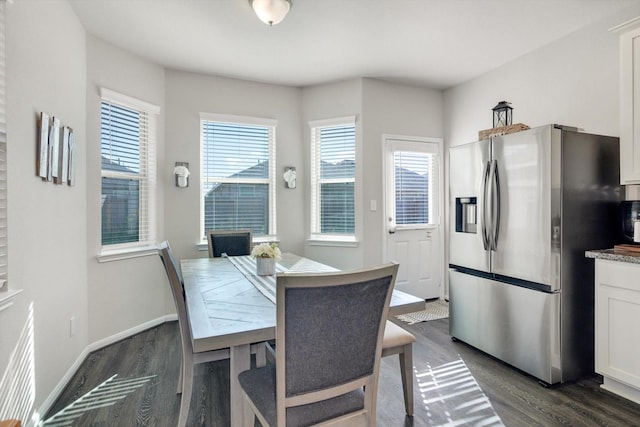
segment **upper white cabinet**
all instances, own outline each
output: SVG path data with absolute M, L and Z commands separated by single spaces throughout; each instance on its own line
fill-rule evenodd
M 640 184 L 640 16 L 612 29 L 620 34 L 620 148 L 621 170 L 620 168 L 621 184 Z

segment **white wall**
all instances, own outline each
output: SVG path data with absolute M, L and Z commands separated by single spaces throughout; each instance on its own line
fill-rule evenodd
M 201 242 L 200 231 L 200 112 L 274 119 L 278 122 L 276 129 L 276 163 L 277 233 L 282 251 L 301 253 L 303 249 L 303 225 L 302 206 L 305 188 L 300 172 L 295 189 L 286 189 L 282 175 L 284 166 L 295 166 L 299 172 L 303 168 L 303 157 L 300 115 L 301 95 L 300 90 L 296 88 L 265 84 L 171 70 L 166 70 L 166 157 L 160 168 L 161 179 L 165 182 L 165 200 L 166 236 L 178 258 L 208 257 L 207 251 L 197 251 L 196 244 Z M 174 184 L 173 168 L 176 161 L 189 162 L 191 174 L 189 188 L 177 188 Z
M 160 106 L 161 110 L 158 120 L 157 145 L 158 165 L 164 164 L 164 71 L 162 67 L 131 54 L 88 34 L 87 39 L 87 74 L 86 97 L 87 123 L 87 174 L 86 180 L 87 202 L 87 244 L 86 261 L 88 268 L 89 343 L 95 343 L 174 312 L 173 303 L 162 264 L 157 255 L 129 259 L 103 263 L 99 263 L 96 257 L 101 251 L 101 183 L 100 172 L 101 166 L 100 143 L 100 87 L 105 88 Z M 164 195 L 165 175 L 160 171 L 158 178 L 156 217 L 158 239 L 162 240 L 164 233 Z
M 478 140 L 478 131 L 492 127 L 492 107 L 502 100 L 510 101 L 513 105 L 513 122 L 535 127 L 553 123 L 578 127 L 586 132 L 619 137 L 619 54 L 618 35 L 607 30 L 640 14 L 640 7 L 634 7 L 578 31 L 558 41 L 541 48 L 475 79 L 444 91 L 444 119 L 445 145 L 449 147 Z M 448 176 L 448 153 L 446 153 L 445 176 Z M 448 247 L 444 250 L 448 255 Z
M 37 374 L 35 408 L 46 406 L 91 347 L 163 318 L 175 311 L 157 255 L 100 263 L 95 259 L 100 251 L 100 87 L 106 88 L 159 105 L 157 218 L 158 240 L 169 239 L 179 258 L 208 255 L 195 249 L 199 239 L 199 112 L 204 112 L 272 118 L 277 120 L 277 232 L 282 250 L 303 253 L 342 268 L 364 266 L 364 253 L 380 259 L 381 248 L 365 248 L 366 239 L 380 240 L 379 215 L 371 221 L 362 216 L 362 199 L 380 199 L 381 133 L 440 136 L 439 97 L 432 91 L 361 79 L 302 89 L 168 70 L 92 36 L 86 35 L 67 3 L 42 1 L 16 2 L 8 7 L 8 72 L 10 224 L 10 278 L 12 286 L 25 289 L 11 309 L 0 313 L 0 323 L 24 326 L 33 301 Z M 358 115 L 358 139 L 361 186 L 357 200 L 360 246 L 356 248 L 307 247 L 309 134 L 308 121 L 347 115 Z M 70 188 L 41 182 L 35 175 L 36 117 L 41 110 L 58 116 L 74 129 L 79 146 L 76 187 Z M 189 189 L 176 189 L 172 172 L 175 161 L 189 161 L 193 175 Z M 20 328 L 0 329 L 0 361 L 6 362 L 19 337 Z M 281 174 L 284 166 L 295 166 L 299 172 L 296 190 L 285 189 Z M 49 32 L 47 16 L 63 24 L 64 31 Z M 69 337 L 69 318 L 76 317 L 76 335 Z M 66 48 L 60 52 L 40 47 L 52 43 Z M 363 117 L 369 115 L 372 125 L 370 130 L 362 129 Z M 62 61 L 61 52 L 74 52 Z M 368 88 L 367 99 L 362 92 L 363 85 Z
M 410 137 L 443 138 L 443 103 L 441 91 L 389 83 L 365 78 L 363 90 L 363 168 L 364 172 L 362 202 L 364 208 L 362 216 L 365 236 L 363 258 L 366 266 L 382 263 L 386 231 L 384 213 L 384 197 L 383 148 L 382 135 L 398 135 Z M 369 210 L 370 200 L 376 200 L 378 208 L 374 213 Z
M 358 242 L 357 247 L 307 245 L 305 255 L 342 269 L 375 265 L 382 262 L 384 246 L 384 209 L 382 145 L 382 135 L 389 134 L 408 136 L 441 138 L 443 134 L 442 123 L 442 92 L 366 78 L 362 78 L 303 88 L 303 117 L 305 152 L 305 182 L 309 180 L 310 137 L 308 121 L 356 115 L 356 207 L 356 230 Z M 309 235 L 310 224 L 309 199 L 308 194 L 305 200 L 305 236 Z M 370 200 L 376 200 L 378 208 L 375 212 L 370 211 Z
M 445 136 L 449 146 L 475 141 L 478 137 L 478 131 L 492 127 L 492 107 L 503 99 L 513 103 L 513 122 L 526 124 L 532 127 L 553 123 L 579 127 L 590 133 L 619 136 L 619 92 L 618 35 L 607 31 L 613 26 L 640 14 L 640 9 L 636 7 L 624 13 L 609 18 L 526 55 L 485 75 L 448 90 L 444 94 L 444 118 Z
M 87 345 L 88 326 L 87 299 L 87 204 L 85 108 L 86 66 L 85 32 L 68 3 L 43 0 L 14 1 L 7 4 L 7 82 L 8 170 L 9 276 L 10 286 L 25 290 L 15 298 L 15 305 L 0 313 L 0 366 L 6 367 L 11 353 L 17 346 L 18 336 L 27 325 L 31 306 L 33 310 L 33 325 L 35 396 L 31 410 L 39 408 Z M 76 185 L 72 187 L 42 181 L 35 173 L 37 118 L 41 110 L 60 118 L 62 123 L 73 128 L 77 144 Z M 70 317 L 75 317 L 77 330 L 74 336 L 70 336 Z
M 310 195 L 308 187 L 310 180 L 310 129 L 308 123 L 312 121 L 350 116 L 356 116 L 356 180 L 362 176 L 362 169 L 360 165 L 362 141 L 362 79 L 353 79 L 345 81 L 302 88 L 302 111 L 301 124 L 303 133 L 301 141 L 304 151 L 303 170 L 297 174 L 304 178 L 297 185 L 303 185 L 306 192 L 303 205 L 299 207 L 304 214 L 304 238 L 308 239 L 310 232 Z M 361 267 L 363 263 L 363 241 L 362 220 L 361 188 L 356 184 L 356 194 L 355 209 L 357 238 L 359 242 L 357 247 L 314 246 L 310 245 L 305 241 L 305 255 L 311 258 L 335 267 L 343 269 Z
M 6 365 L 33 306 L 35 354 L 35 408 L 41 407 L 89 345 L 172 313 L 173 306 L 160 261 L 154 256 L 99 264 L 95 258 L 100 248 L 100 222 L 99 89 L 100 85 L 160 106 L 158 161 L 158 240 L 169 239 L 179 258 L 208 255 L 194 248 L 199 239 L 199 112 L 206 112 L 278 119 L 277 173 L 285 166 L 298 167 L 298 187 L 289 191 L 278 176 L 278 234 L 284 251 L 298 252 L 344 269 L 377 263 L 382 259 L 383 211 L 369 212 L 369 200 L 377 200 L 382 207 L 382 134 L 433 137 L 445 137 L 446 144 L 455 145 L 476 140 L 478 131 L 491 127 L 491 107 L 504 98 L 514 104 L 514 121 L 536 126 L 552 122 L 578 126 L 592 132 L 618 135 L 618 38 L 606 29 L 640 13 L 638 8 L 596 24 L 460 86 L 442 92 L 367 79 L 357 79 L 300 89 L 168 70 L 93 37 L 87 36 L 66 1 L 32 0 L 7 4 L 9 239 L 9 276 L 12 287 L 24 289 L 11 308 L 0 313 L 0 367 Z M 309 121 L 349 115 L 357 115 L 358 174 L 361 184 L 356 195 L 359 247 L 353 248 L 310 246 L 305 242 L 309 232 L 308 168 L 309 164 Z M 35 174 L 36 117 L 40 111 L 50 112 L 74 128 L 78 143 L 77 186 L 69 187 L 43 183 Z M 189 161 L 193 175 L 189 189 L 178 189 L 173 184 L 173 162 Z M 77 332 L 70 337 L 69 318 L 76 317 Z M 50 22 L 56 22 L 56 31 L 50 31 Z

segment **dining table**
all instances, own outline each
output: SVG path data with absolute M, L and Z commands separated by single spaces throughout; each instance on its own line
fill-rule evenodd
M 183 279 L 187 312 L 194 353 L 225 348 L 230 348 L 230 418 L 232 427 L 243 426 L 245 417 L 251 416 L 243 404 L 241 391 L 237 377 L 239 373 L 251 367 L 250 344 L 274 340 L 276 335 L 275 275 L 261 276 L 256 275 L 255 260 L 249 256 L 183 259 L 180 262 Z M 276 273 L 298 272 L 320 273 L 338 270 L 325 264 L 291 253 L 283 253 L 280 260 L 276 263 Z M 425 300 L 395 289 L 390 302 L 389 316 L 393 316 L 423 310 L 425 305 Z

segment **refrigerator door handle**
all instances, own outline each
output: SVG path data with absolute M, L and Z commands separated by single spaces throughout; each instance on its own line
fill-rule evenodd
M 490 240 L 489 233 L 487 229 L 487 220 L 489 209 L 489 196 L 488 198 L 489 184 L 490 170 L 491 162 L 487 161 L 484 172 L 483 177 L 483 196 L 482 205 L 483 203 L 482 213 L 481 230 L 484 249 L 486 251 L 491 249 L 491 245 Z
M 492 225 L 493 235 L 491 241 L 491 250 L 496 251 L 498 242 L 500 222 L 500 184 L 497 160 L 493 160 L 492 169 L 493 174 L 492 187 L 492 203 L 491 201 L 492 209 Z

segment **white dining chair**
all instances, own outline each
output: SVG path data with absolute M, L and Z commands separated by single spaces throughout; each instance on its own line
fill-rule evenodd
M 187 317 L 182 276 L 169 244 L 166 240 L 157 247 L 158 251 L 166 271 L 176 308 L 181 338 L 182 356 L 177 391 L 181 396 L 179 418 L 177 426 L 182 427 L 186 426 L 192 393 L 194 366 L 198 364 L 222 360 L 230 358 L 230 348 L 201 352 L 195 352 L 192 345 L 191 332 Z M 266 356 L 264 343 L 251 344 L 251 353 L 256 355 L 256 366 L 266 366 Z

